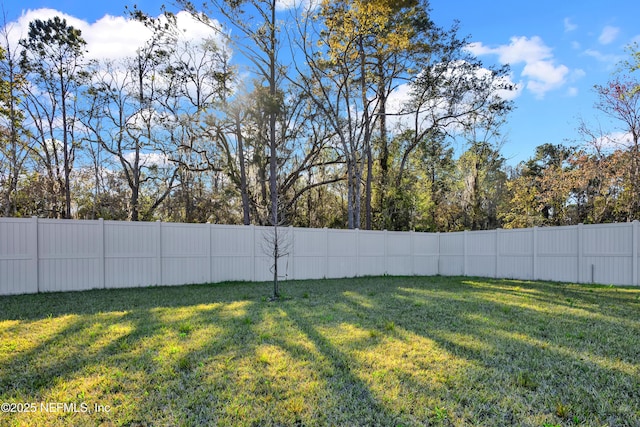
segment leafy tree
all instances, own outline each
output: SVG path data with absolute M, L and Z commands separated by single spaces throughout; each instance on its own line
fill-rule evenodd
M 515 228 L 520 226 L 543 225 L 563 225 L 567 224 L 568 207 L 574 186 L 569 178 L 569 174 L 571 167 L 569 160 L 573 152 L 572 148 L 561 145 L 544 144 L 537 147 L 535 156 L 527 161 L 520 164 L 518 168 L 518 174 L 513 178 L 508 186 L 512 193 L 513 198 L 510 204 L 510 212 L 504 215 L 506 228 Z
M 544 219 L 539 209 L 540 189 L 535 176 L 528 168 L 526 164 L 522 161 L 515 169 L 506 183 L 509 199 L 505 204 L 499 214 L 500 219 L 503 227 L 507 229 L 524 228 L 539 226 L 544 225 Z
M 458 161 L 458 169 L 462 186 L 461 200 L 464 217 L 464 225 L 466 229 L 476 230 L 483 229 L 494 229 L 499 226 L 498 217 L 498 207 L 505 193 L 506 175 L 503 170 L 504 159 L 497 150 L 485 141 L 474 142 Z
M 621 125 L 619 130 L 623 136 L 622 141 L 618 141 L 626 155 L 624 183 L 624 192 L 626 201 L 627 221 L 631 221 L 640 218 L 640 92 L 635 90 L 638 85 L 637 81 L 625 76 L 615 76 L 608 84 L 595 86 L 598 97 L 595 108 L 611 118 Z

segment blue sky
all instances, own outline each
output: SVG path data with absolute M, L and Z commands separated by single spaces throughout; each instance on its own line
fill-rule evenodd
M 488 64 L 511 63 L 512 79 L 520 89 L 514 99 L 515 108 L 505 128 L 506 136 L 502 152 L 512 166 L 532 156 L 536 146 L 545 143 L 575 143 L 579 118 L 592 122 L 600 121 L 606 129 L 609 125 L 605 118 L 599 117 L 593 107 L 596 98 L 592 88 L 596 84 L 606 84 L 620 61 L 627 58 L 625 47 L 634 42 L 640 42 L 640 26 L 636 23 L 640 14 L 640 2 L 625 0 L 594 1 L 546 0 L 514 2 L 510 0 L 493 0 L 489 2 L 466 0 L 431 0 L 432 16 L 437 24 L 447 27 L 456 19 L 460 21 L 461 35 L 470 35 L 471 50 Z M 123 53 L 135 43 L 126 43 L 127 37 L 141 37 L 139 27 L 124 29 L 122 20 L 104 18 L 106 14 L 113 17 L 124 16 L 125 5 L 137 4 L 139 8 L 151 14 L 159 13 L 161 1 L 142 1 L 126 2 L 114 0 L 104 2 L 68 0 L 1 0 L 8 21 L 17 20 L 28 11 L 43 8 L 55 9 L 79 21 L 71 25 L 83 27 L 83 35 L 88 36 L 91 28 L 97 43 L 112 54 Z M 37 12 L 27 16 L 40 17 Z M 195 32 L 206 33 L 206 28 Z
M 513 75 L 512 80 L 524 86 L 514 101 L 516 107 L 507 124 L 507 139 L 502 151 L 512 165 L 533 156 L 536 146 L 545 143 L 573 143 L 578 137 L 576 130 L 580 118 L 593 123 L 600 121 L 605 128 L 609 126 L 606 118 L 598 116 L 593 107 L 596 98 L 592 86 L 606 83 L 617 68 L 620 61 L 629 58 L 624 48 L 633 42 L 640 42 L 640 27 L 637 20 L 640 15 L 640 2 L 624 0 L 595 1 L 547 0 L 515 2 L 504 0 L 493 0 L 488 2 L 432 0 L 433 18 L 440 26 L 457 18 L 460 22 L 461 34 L 469 34 L 474 43 L 473 50 L 484 61 L 491 63 L 510 62 Z

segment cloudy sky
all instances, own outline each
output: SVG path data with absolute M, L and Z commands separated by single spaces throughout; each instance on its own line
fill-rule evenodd
M 606 127 L 606 120 L 597 116 L 593 106 L 595 98 L 592 88 L 596 84 L 605 84 L 620 61 L 627 58 L 625 48 L 634 42 L 640 43 L 640 27 L 636 24 L 640 11 L 640 2 L 626 0 L 532 1 L 493 0 L 484 2 L 469 0 L 431 0 L 433 20 L 441 26 L 448 27 L 456 19 L 460 21 L 461 35 L 470 35 L 470 50 L 489 64 L 511 64 L 512 79 L 520 88 L 514 98 L 516 109 L 509 120 L 503 153 L 513 165 L 532 156 L 536 146 L 545 143 L 574 143 L 579 118 L 591 121 L 601 120 Z M 125 6 L 137 4 L 140 9 L 152 15 L 159 15 L 161 2 L 147 0 L 131 2 L 116 0 L 101 2 L 73 0 L 1 0 L 6 18 L 12 27 L 13 38 L 24 34 L 28 22 L 36 18 L 45 19 L 57 14 L 66 17 L 68 22 L 82 31 L 92 57 L 106 56 L 114 58 L 129 54 L 147 37 L 144 28 L 125 19 Z M 181 16 L 184 26 L 189 28 L 189 37 L 200 37 L 211 33 L 206 27 L 188 23 L 187 16 Z
M 640 12 L 640 2 L 623 0 L 606 0 L 558 1 L 543 0 L 516 2 L 505 0 L 493 0 L 486 2 L 463 0 L 452 2 L 445 0 L 431 0 L 434 20 L 442 25 L 455 19 L 460 21 L 461 33 L 471 35 L 471 50 L 487 63 L 507 63 L 511 65 L 513 80 L 522 87 L 514 101 L 516 108 L 507 125 L 508 137 L 502 153 L 514 164 L 532 156 L 536 146 L 545 143 L 575 143 L 579 119 L 608 126 L 606 119 L 596 114 L 593 105 L 596 99 L 592 86 L 598 84 L 605 85 L 621 60 L 628 59 L 625 48 L 634 42 L 640 43 L 640 26 L 636 23 Z

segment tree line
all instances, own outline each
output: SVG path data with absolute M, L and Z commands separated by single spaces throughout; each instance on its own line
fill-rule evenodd
M 322 0 L 312 8 L 281 11 L 275 0 L 215 0 L 202 5 L 180 0 L 179 5 L 211 30 L 211 37 L 201 40 L 186 40 L 173 12 L 155 18 L 134 7 L 129 17 L 146 25 L 151 37 L 132 56 L 119 60 L 88 60 L 83 34 L 60 17 L 30 22 L 27 36 L 13 46 L 5 25 L 0 53 L 0 212 L 1 216 L 169 221 L 402 230 L 444 231 L 628 221 L 640 218 L 639 84 L 630 77 L 640 64 L 638 49 L 630 49 L 630 58 L 610 82 L 595 88 L 599 100 L 595 108 L 622 125 L 617 138 L 581 122 L 575 144 L 542 144 L 529 160 L 510 168 L 499 150 L 505 141 L 501 130 L 513 106 L 507 94 L 514 89 L 506 67 L 488 67 L 464 49 L 469 40 L 459 35 L 457 24 L 445 29 L 432 21 L 427 0 Z M 456 157 L 455 145 L 464 147 Z

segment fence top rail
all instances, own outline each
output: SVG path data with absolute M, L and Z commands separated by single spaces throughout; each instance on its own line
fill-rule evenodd
M 566 230 L 574 230 L 580 228 L 587 229 L 618 228 L 629 227 L 640 221 L 636 220 L 632 222 L 625 222 L 594 224 L 586 224 L 555 226 L 546 226 L 512 229 L 472 230 L 456 231 L 443 233 L 437 232 L 403 231 L 349 229 L 315 228 L 280 226 L 281 230 L 288 229 L 304 230 L 310 232 L 327 232 L 343 233 L 356 232 L 366 234 L 379 235 L 387 233 L 401 235 L 412 233 L 419 235 L 459 236 L 467 233 L 475 235 L 490 234 L 500 231 L 505 234 L 530 232 L 535 229 L 542 232 Z M 273 226 L 255 225 L 213 224 L 209 223 L 187 223 L 156 221 L 127 221 L 92 219 L 57 219 L 33 217 L 28 218 L 0 217 L 0 223 L 22 222 L 23 223 L 30 222 L 36 219 L 38 223 L 51 224 L 97 224 L 101 222 L 108 225 L 131 226 L 153 226 L 159 223 L 164 226 L 177 227 L 203 227 L 208 226 L 221 229 L 242 229 L 271 230 Z

